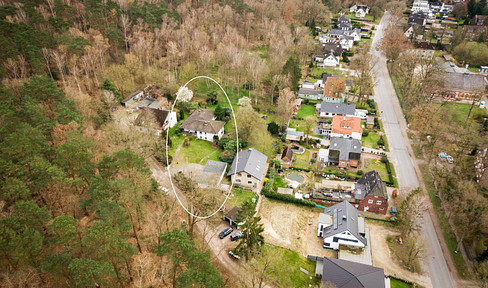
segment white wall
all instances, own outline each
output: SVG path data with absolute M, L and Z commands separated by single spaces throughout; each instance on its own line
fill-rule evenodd
M 350 232 L 344 231 L 343 233 L 337 234 L 336 235 L 325 238 L 324 239 L 324 247 L 336 250 L 339 250 L 339 246 L 342 245 L 352 246 L 357 247 L 365 247 L 365 245 L 354 236 L 349 233 Z M 336 242 L 333 241 L 334 237 L 343 238 Z M 342 239 L 354 240 L 358 242 L 343 240 Z M 326 243 L 330 244 L 327 247 Z

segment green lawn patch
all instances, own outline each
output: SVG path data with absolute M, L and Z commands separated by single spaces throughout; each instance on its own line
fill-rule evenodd
M 305 132 L 305 121 L 303 120 L 298 120 L 292 119 L 291 121 L 290 119 L 289 126 L 291 128 L 296 128 L 297 131 Z
M 304 150 L 306 151 L 302 154 L 294 154 L 294 157 L 296 161 L 307 162 L 309 161 L 310 153 L 308 150 Z
M 376 149 L 378 149 L 379 145 L 378 146 L 377 142 L 380 138 L 380 137 L 377 133 L 373 132 L 369 132 L 368 136 L 363 136 L 361 140 L 362 140 L 362 146 L 371 148 Z
M 293 163 L 292 167 L 302 169 L 310 169 L 310 165 L 306 164 L 297 163 Z
M 273 185 L 273 186 L 278 187 L 285 188 L 287 184 L 283 179 L 279 177 L 275 177 L 275 179 Z
M 467 268 L 461 253 L 455 253 L 457 246 L 457 242 L 454 234 L 446 216 L 444 210 L 441 210 L 441 202 L 440 198 L 436 195 L 434 186 L 432 180 L 431 174 L 426 170 L 425 165 L 419 165 L 423 176 L 424 181 L 428 191 L 428 194 L 433 205 L 435 211 L 446 242 L 452 258 L 458 273 L 462 278 L 467 279 L 470 277 L 469 273 L 467 272 Z
M 342 77 L 343 76 L 343 72 L 342 71 L 331 68 L 327 68 L 315 67 L 311 69 L 311 74 L 313 78 L 322 79 L 322 74 L 325 73 L 338 75 Z
M 186 136 L 181 135 L 177 136 L 178 135 L 172 135 L 174 136 L 169 136 L 171 137 L 172 145 L 170 149 L 168 154 L 172 156 L 174 156 L 175 152 L 178 147 L 183 141 L 185 137 Z
M 408 288 L 413 287 L 412 285 L 402 281 L 394 278 L 390 278 L 390 280 L 391 288 Z
M 235 206 L 240 206 L 246 202 L 247 201 L 251 201 L 253 197 L 254 198 L 258 199 L 255 193 L 251 191 L 242 189 L 240 188 L 234 188 L 232 192 L 233 195 L 231 199 L 228 200 L 226 206 L 232 208 Z
M 452 116 L 452 120 L 458 124 L 464 126 L 465 124 L 474 124 L 479 125 L 473 118 L 474 115 L 481 115 L 488 116 L 486 110 L 479 108 L 476 104 L 472 109 L 470 117 L 466 123 L 467 116 L 468 118 L 469 110 L 472 104 L 458 103 L 453 103 L 445 102 L 442 104 L 434 104 L 439 106 L 447 113 Z
M 188 146 L 182 145 L 178 155 L 180 159 L 189 163 L 199 163 L 205 157 L 207 159 L 214 160 L 218 161 L 218 156 L 221 151 L 212 143 L 208 141 L 197 139 L 190 137 L 190 145 Z
M 302 105 L 299 110 L 296 116 L 300 118 L 304 118 L 308 116 L 316 116 L 315 107 L 312 105 Z
M 383 174 L 387 174 L 385 163 L 383 163 L 379 160 L 373 159 L 366 159 L 365 162 L 365 168 L 378 171 L 378 172 Z M 388 176 L 386 176 L 386 179 L 388 179 Z
M 267 275 L 272 281 L 277 283 L 279 286 L 288 288 L 303 287 L 309 287 L 309 285 L 316 287 L 320 284 L 320 280 L 314 276 L 316 262 L 309 260 L 295 252 L 280 247 L 264 246 L 263 249 L 272 254 L 273 261 L 271 261 L 271 266 L 269 270 L 271 273 Z M 307 275 L 300 271 L 300 267 L 309 271 L 309 274 Z

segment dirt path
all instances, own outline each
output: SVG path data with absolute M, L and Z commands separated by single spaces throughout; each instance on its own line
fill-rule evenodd
M 234 248 L 238 243 L 230 241 L 230 236 L 223 239 L 218 238 L 218 233 L 229 225 L 223 222 L 214 228 L 210 228 L 210 225 L 206 225 L 205 220 L 196 224 L 197 231 L 203 236 L 208 246 L 212 253 L 218 260 L 234 277 L 240 281 L 244 281 L 246 285 L 250 286 L 250 280 L 248 276 L 248 271 L 243 263 L 232 259 L 227 253 L 228 250 Z M 168 175 L 168 171 L 153 158 L 148 158 L 146 160 L 152 172 L 154 179 L 162 186 L 170 189 L 169 197 L 175 197 L 174 193 L 173 193 Z M 176 186 L 175 189 L 184 205 L 186 203 L 186 199 L 180 190 Z M 275 288 L 277 287 L 267 284 L 265 284 L 264 288 Z M 214 217 L 218 217 L 219 213 Z
M 366 226 L 370 228 L 371 248 L 373 252 L 373 265 L 384 269 L 386 275 L 392 275 L 403 279 L 410 280 L 425 287 L 433 287 L 430 278 L 426 272 L 422 274 L 413 273 L 406 270 L 396 261 L 391 259 L 395 259 L 390 250 L 386 241 L 387 236 L 391 236 L 394 237 L 397 233 L 386 227 L 368 222 Z

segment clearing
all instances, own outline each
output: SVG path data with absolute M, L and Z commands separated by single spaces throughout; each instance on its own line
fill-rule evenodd
M 296 113 L 296 117 L 303 118 L 307 117 L 308 116 L 316 116 L 315 106 L 313 105 L 307 105 L 305 104 L 301 106 L 297 114 Z

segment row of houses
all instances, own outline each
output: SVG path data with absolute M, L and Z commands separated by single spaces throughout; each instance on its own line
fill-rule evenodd
M 354 45 L 354 41 L 361 41 L 361 29 L 357 28 L 354 28 L 350 17 L 342 16 L 337 19 L 337 28 L 332 29 L 326 34 L 319 35 L 319 41 L 321 42 L 323 50 L 322 54 L 314 56 L 314 60 L 319 67 L 335 67 L 339 64 L 343 51 L 349 51 Z M 358 8 L 358 11 L 366 11 L 361 8 Z

